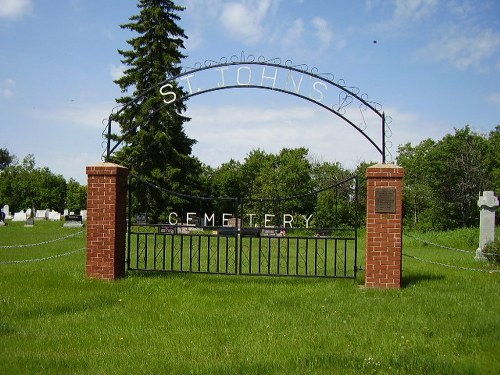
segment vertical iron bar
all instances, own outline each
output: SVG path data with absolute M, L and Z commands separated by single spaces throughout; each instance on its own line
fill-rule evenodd
M 314 275 L 317 276 L 317 272 L 318 256 L 318 238 L 316 238 L 314 239 L 315 245 L 314 264 Z
M 183 264 L 184 258 L 183 260 L 184 250 L 184 234 L 181 234 L 181 247 L 179 251 L 180 252 L 179 256 L 180 260 L 180 270 L 183 271 L 182 262 Z
M 198 244 L 198 265 L 197 263 L 198 268 L 197 271 L 200 272 L 201 270 L 201 239 L 200 237 L 200 242 Z M 205 237 L 207 240 L 208 243 L 210 241 L 210 237 L 209 236 L 205 236 Z
M 334 253 L 334 276 L 337 276 L 337 264 L 338 246 L 338 240 L 339 239 L 335 238 Z
M 127 270 L 130 269 L 131 259 L 130 260 L 131 250 L 131 239 L 132 219 L 131 221 L 132 215 L 132 198 L 131 200 L 132 194 L 132 189 L 131 178 L 132 178 L 129 174 L 128 183 L 128 213 L 127 234 L 127 261 L 126 259 Z
M 308 258 L 309 254 L 309 238 L 306 238 L 305 243 L 306 241 L 306 251 L 305 249 L 306 258 L 305 256 L 306 262 L 305 268 L 306 270 L 305 275 L 307 275 L 309 274 L 308 270 L 309 262 Z
M 324 241 L 324 276 L 327 276 L 327 263 L 328 245 L 329 239 L 327 238 L 325 238 Z
M 262 237 L 259 237 L 259 242 L 258 263 L 258 273 L 261 274 L 261 268 L 262 250 Z
M 167 269 L 166 268 L 166 247 L 167 237 L 165 234 L 163 237 L 162 249 L 163 251 L 162 269 L 163 270 Z
M 267 274 L 270 275 L 271 273 L 271 249 L 272 245 L 271 242 L 271 238 L 269 235 L 268 240 L 268 254 L 267 261 L 268 265 L 267 270 Z
M 148 257 L 148 235 L 146 232 L 144 235 L 145 246 L 144 257 L 144 269 L 147 269 Z
M 235 242 L 235 269 L 235 274 L 241 274 L 242 270 L 243 246 L 242 245 L 243 238 L 242 234 L 243 214 L 243 198 L 239 197 L 233 203 L 233 210 L 236 211 L 236 233 L 234 234 Z M 241 218 L 238 217 L 238 204 L 240 207 L 240 212 Z M 240 233 L 239 240 L 238 239 L 238 233 Z
M 157 258 L 157 254 L 156 250 L 157 244 L 157 233 L 154 233 L 154 245 L 153 249 L 154 253 L 153 262 L 153 269 L 156 270 Z
M 348 248 L 347 243 L 348 245 L 348 239 L 345 239 L 344 242 L 344 276 L 347 276 L 347 256 Z
M 190 236 L 189 247 L 189 271 L 192 272 L 192 255 L 193 237 L 195 236 Z
M 296 241 L 296 270 L 295 274 L 298 275 L 299 275 L 299 267 L 300 249 L 300 240 L 297 236 Z
M 277 273 L 279 276 L 280 272 L 280 266 L 281 248 L 281 238 L 277 237 L 278 246 L 277 247 Z
M 174 269 L 174 265 L 175 247 L 175 240 L 176 236 L 172 236 L 171 239 L 171 261 L 170 270 L 173 271 Z
M 290 238 L 288 237 L 286 237 L 286 274 L 289 275 L 290 273 Z
M 211 241 L 208 241 L 207 252 L 207 272 L 210 272 L 210 253 L 211 245 Z
M 106 161 L 106 162 L 110 162 L 111 146 L 111 131 L 112 133 L 111 124 L 112 123 L 111 118 L 111 116 L 108 120 L 108 129 L 107 142 Z
M 385 164 L 386 160 L 386 154 L 385 156 L 386 151 L 385 146 L 386 142 L 385 137 L 385 128 L 386 124 L 385 113 L 384 111 L 382 114 L 382 163 Z
M 356 174 L 355 179 L 355 213 L 354 234 L 355 235 L 354 242 L 354 278 L 356 278 L 357 274 L 357 257 L 358 237 L 358 230 L 359 220 L 358 213 L 359 207 L 358 194 L 359 190 L 358 181 L 358 177 Z

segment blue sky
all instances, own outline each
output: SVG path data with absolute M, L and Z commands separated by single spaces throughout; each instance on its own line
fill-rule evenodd
M 392 155 L 396 155 L 398 145 L 408 142 L 415 144 L 426 138 L 438 139 L 468 124 L 477 132 L 488 133 L 500 122 L 500 2 L 496 0 L 459 1 L 449 0 L 349 0 L 178 0 L 177 4 L 185 6 L 180 23 L 187 35 L 184 66 L 241 54 L 288 60 L 327 72 L 366 93 L 370 99 L 381 104 L 386 114 L 392 118 Z M 86 183 L 85 166 L 99 162 L 103 150 L 101 144 L 102 120 L 108 117 L 120 92 L 113 82 L 123 70 L 117 49 L 129 48 L 125 41 L 134 35 L 118 26 L 138 12 L 135 1 L 117 0 L 0 0 L 0 147 L 6 148 L 20 159 L 30 153 L 35 155 L 37 165 L 49 167 L 53 172 Z M 307 146 L 314 159 L 342 163 L 350 168 L 362 160 L 379 160 L 377 153 L 357 132 L 327 111 L 311 103 L 288 95 L 262 90 L 225 90 L 198 96 L 189 100 L 187 113 L 192 119 L 186 127 L 186 133 L 198 141 L 193 152 L 204 163 L 215 166 L 232 158 L 241 161 L 250 150 L 257 148 L 277 153 L 281 148 Z

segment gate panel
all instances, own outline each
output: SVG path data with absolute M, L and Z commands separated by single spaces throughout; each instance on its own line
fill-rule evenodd
M 183 200 L 175 209 L 181 214 L 168 213 L 169 223 L 148 223 L 148 214 L 133 214 L 132 204 L 129 205 L 128 244 L 127 265 L 129 270 L 277 276 L 355 278 L 357 266 L 357 179 L 353 177 L 324 189 L 299 196 L 271 199 L 200 198 L 172 193 Z M 288 201 L 306 199 L 333 201 L 331 212 L 310 212 L 302 215 L 285 213 Z M 213 210 L 209 212 L 195 211 L 196 207 Z M 293 225 L 301 220 L 306 224 L 301 226 Z M 337 227 L 317 224 L 340 224 Z M 156 185 L 148 187 L 157 189 Z

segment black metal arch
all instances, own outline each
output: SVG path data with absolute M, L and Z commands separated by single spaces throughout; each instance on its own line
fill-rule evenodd
M 202 64 L 198 64 L 193 68 L 186 68 L 178 75 L 168 78 L 144 91 L 122 106 L 115 107 L 107 120 L 106 128 L 103 132 L 103 136 L 106 140 L 106 153 L 104 159 L 109 162 L 112 154 L 127 137 L 139 127 L 147 124 L 148 119 L 152 117 L 167 106 L 172 105 L 176 102 L 210 92 L 228 89 L 238 89 L 243 88 L 264 89 L 288 94 L 306 100 L 323 108 L 336 115 L 350 125 L 372 144 L 382 157 L 382 163 L 386 163 L 386 117 L 379 104 L 368 100 L 366 94 L 361 94 L 358 88 L 345 85 L 343 80 L 334 81 L 333 75 L 329 73 L 318 73 L 316 68 L 309 69 L 306 65 L 294 65 L 288 60 L 283 64 L 280 59 L 265 60 L 262 56 L 256 59 L 252 54 L 246 57 L 243 53 L 240 60 L 234 55 L 229 62 L 225 57 L 218 62 L 209 60 Z M 340 90 L 338 104 L 328 105 L 298 92 L 279 87 L 251 84 L 232 84 L 194 90 L 189 87 L 190 91 L 184 95 L 168 101 L 164 100 L 164 104 L 151 113 L 145 118 L 143 123 L 135 125 L 128 133 L 124 134 L 112 146 L 112 127 L 113 119 L 125 110 L 139 101 L 155 90 L 160 90 L 167 85 L 181 80 L 186 77 L 192 77 L 197 73 L 220 68 L 252 66 L 270 67 L 304 75 L 319 82 L 333 86 Z M 380 118 L 381 143 L 377 144 L 365 131 L 366 127 L 363 112 L 369 111 Z M 358 108 L 362 116 L 365 128 L 363 129 L 346 116 L 346 110 L 355 100 L 359 103 Z

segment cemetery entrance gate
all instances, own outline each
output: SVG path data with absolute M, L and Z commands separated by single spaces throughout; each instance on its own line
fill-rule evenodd
M 129 178 L 129 206 L 126 262 L 128 270 L 250 275 L 355 278 L 357 269 L 357 188 L 357 177 L 351 177 L 314 192 L 286 197 L 268 198 L 208 198 L 176 193 L 148 183 L 135 176 Z M 131 191 L 139 185 L 142 189 L 159 191 L 176 203 L 164 214 L 162 222 L 151 222 L 147 213 L 134 211 Z M 303 213 L 297 213 L 297 207 L 304 209 Z M 327 204 L 328 209 L 320 209 Z
M 107 120 L 103 133 L 105 149 L 102 156 L 105 162 L 87 166 L 88 183 L 87 256 L 87 276 L 112 280 L 124 276 L 125 264 L 131 269 L 252 274 L 345 277 L 355 277 L 356 269 L 357 233 L 356 218 L 353 225 L 337 227 L 324 227 L 321 223 L 323 213 L 308 211 L 290 211 L 286 203 L 296 198 L 305 200 L 312 197 L 211 199 L 176 195 L 184 204 L 174 208 L 161 223 L 149 224 L 145 215 L 126 218 L 127 168 L 112 163 L 113 153 L 136 132 L 149 126 L 156 113 L 178 101 L 206 93 L 229 89 L 261 89 L 288 94 L 310 102 L 328 111 L 358 132 L 381 155 L 381 163 L 367 168 L 366 247 L 365 287 L 400 288 L 402 284 L 402 181 L 404 170 L 396 165 L 386 163 L 387 139 L 390 135 L 389 121 L 379 104 L 369 100 L 367 95 L 329 73 L 320 73 L 317 68 L 278 59 L 269 59 L 243 54 L 214 61 L 209 60 L 184 69 L 175 77 L 170 76 L 114 109 Z M 152 107 L 146 116 L 135 116 L 150 95 L 160 95 L 161 104 L 156 109 Z M 348 194 L 339 207 L 356 205 L 358 194 Z M 123 114 L 128 114 L 124 130 L 118 135 L 115 131 Z M 358 186 L 353 182 L 346 181 L 325 191 L 340 191 L 342 186 Z M 313 229 L 310 214 L 316 215 Z M 302 215 L 304 223 L 300 227 L 297 223 Z M 128 237 L 128 249 L 125 253 L 125 238 Z M 177 194 L 163 190 L 164 194 Z

